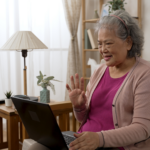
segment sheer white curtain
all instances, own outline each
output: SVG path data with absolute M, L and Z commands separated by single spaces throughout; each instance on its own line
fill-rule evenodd
M 75 75 L 77 72 L 81 77 L 81 67 L 80 54 L 78 42 L 78 35 L 77 37 L 78 28 L 80 17 L 81 4 L 81 0 L 63 0 L 64 8 L 66 19 L 66 20 L 70 34 L 71 35 L 69 49 L 68 56 L 67 73 L 67 82 L 70 86 L 71 85 L 70 76 Z M 69 95 L 67 90 L 66 89 L 65 100 L 69 100 Z
M 39 96 L 40 91 L 41 87 L 37 86 L 37 81 L 36 77 L 39 73 L 40 69 L 43 74 L 55 76 L 55 79 L 63 81 L 62 83 L 58 82 L 52 81 L 55 86 L 56 92 L 56 96 L 51 92 L 50 97 L 54 100 L 63 101 L 65 96 L 65 90 L 67 67 L 67 59 L 69 43 L 70 36 L 66 24 L 62 2 L 61 0 L 1 0 L 0 3 L 0 48 L 2 47 L 12 34 L 13 34 L 17 31 L 21 31 L 28 30 L 33 32 L 43 43 L 50 48 L 47 50 L 33 50 L 32 52 L 28 52 L 28 55 L 26 60 L 27 66 L 27 92 L 29 96 Z M 19 94 L 23 94 L 23 58 L 20 52 L 12 51 L 13 52 L 0 51 L 0 99 L 5 97 L 4 92 L 11 90 L 14 95 Z

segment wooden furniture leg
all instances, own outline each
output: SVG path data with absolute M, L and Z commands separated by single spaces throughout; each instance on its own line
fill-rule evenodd
M 65 114 L 61 114 L 60 116 L 59 114 L 59 124 L 61 131 L 66 131 L 66 124 L 67 120 L 66 119 L 66 115 Z
M 9 116 L 8 121 L 8 150 L 19 150 L 19 140 L 18 133 L 19 135 L 18 130 L 18 116 L 17 115 L 15 116 Z
M 3 149 L 8 147 L 8 144 L 6 140 L 4 143 L 3 134 L 3 120 L 0 116 L 0 149 Z
M 66 115 L 66 122 L 67 120 L 66 127 L 66 131 L 69 131 L 70 129 L 70 117 L 68 112 Z
M 73 130 L 75 133 L 77 129 L 76 128 L 76 120 L 73 112 L 72 114 L 72 120 L 73 124 L 72 122 L 73 126 Z
M 0 143 L 4 142 L 3 141 L 3 125 L 2 118 L 0 118 Z
M 22 141 L 24 141 L 24 139 L 28 139 L 29 137 L 23 124 L 22 122 Z

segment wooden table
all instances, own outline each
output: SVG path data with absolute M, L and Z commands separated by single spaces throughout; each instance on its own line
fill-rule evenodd
M 10 150 L 19 150 L 19 146 L 18 125 L 19 116 L 16 113 L 15 115 L 15 110 L 10 107 L 10 108 L 5 106 L 5 104 L 1 104 L 0 107 L 0 149 L 8 148 Z M 5 143 L 3 140 L 3 129 L 2 118 L 5 118 L 7 121 L 7 140 Z

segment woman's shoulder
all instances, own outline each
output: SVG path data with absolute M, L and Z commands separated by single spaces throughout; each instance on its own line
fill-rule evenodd
M 150 61 L 148 61 L 142 58 L 139 58 L 139 63 L 144 66 L 150 68 Z
M 87 91 L 93 88 L 96 83 L 100 80 L 105 71 L 107 67 L 106 64 L 100 64 L 98 68 L 96 69 L 95 70 L 91 77 L 90 78 L 87 88 Z
M 107 68 L 107 66 L 104 62 L 103 64 L 99 64 L 101 65 L 95 70 L 96 72 L 99 71 L 104 71 L 102 70 Z
M 105 64 L 100 64 L 98 68 L 96 69 L 95 70 L 90 79 L 91 80 L 95 80 L 96 78 L 100 78 L 103 74 L 105 71 L 107 67 L 107 65 Z
M 135 60 L 137 60 L 136 63 L 132 69 L 131 68 L 130 74 L 131 74 L 130 78 L 132 78 L 132 77 L 137 80 L 141 80 L 139 81 L 144 80 L 149 80 L 148 83 L 150 80 L 150 62 L 147 61 L 139 57 Z
M 142 58 L 138 57 L 140 58 L 137 58 L 137 63 L 138 61 L 137 65 L 137 69 L 138 71 L 147 72 L 148 73 L 149 72 L 150 74 L 150 61 L 147 61 Z

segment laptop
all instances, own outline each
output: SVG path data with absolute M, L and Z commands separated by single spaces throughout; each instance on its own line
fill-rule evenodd
M 30 138 L 47 147 L 51 149 L 52 150 L 68 150 L 70 142 L 72 142 L 76 138 L 72 135 L 76 132 L 69 131 L 63 132 L 62 133 L 58 125 L 51 109 L 49 105 L 47 104 L 29 100 L 29 99 L 22 97 L 18 97 L 12 96 L 11 98 L 15 106 L 28 134 Z

